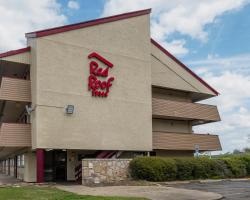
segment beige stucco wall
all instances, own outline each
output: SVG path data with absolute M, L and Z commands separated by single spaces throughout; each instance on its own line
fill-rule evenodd
M 22 180 L 23 182 L 24 178 L 24 167 L 17 167 L 17 179 Z
M 29 44 L 27 45 L 31 47 L 31 53 L 30 51 L 31 56 L 30 63 L 30 71 L 31 89 L 31 94 L 32 108 L 36 109 L 37 99 L 37 46 L 37 40 L 35 39 L 29 38 L 27 42 Z M 37 121 L 36 112 L 32 112 L 30 119 L 31 123 L 31 134 L 32 146 L 33 148 L 37 146 L 37 134 L 36 136 L 37 130 Z
M 13 62 L 26 64 L 30 64 L 30 52 L 25 52 L 23 53 L 18 54 L 10 56 L 9 56 L 2 58 L 0 58 L 0 62 L 2 60 L 9 61 Z
M 166 88 L 175 89 L 185 91 L 201 93 L 215 96 L 215 94 L 198 80 L 195 78 L 188 72 L 172 59 L 160 50 L 153 44 L 151 44 L 151 48 L 152 76 L 152 85 L 158 86 Z
M 32 114 L 32 148 L 41 148 L 78 149 L 134 150 L 152 150 L 152 116 L 151 93 L 151 73 L 149 15 L 145 15 L 86 28 L 40 38 L 36 39 L 32 46 L 32 50 L 37 57 L 31 61 L 32 100 L 35 110 Z M 113 63 L 114 67 L 109 72 L 110 76 L 114 76 L 115 80 L 108 97 L 104 98 L 92 97 L 90 92 L 87 89 L 89 70 L 89 61 L 86 56 L 95 51 Z M 68 103 L 75 105 L 75 111 L 73 115 L 65 115 L 65 107 Z
M 152 90 L 152 97 L 155 98 L 165 99 L 167 100 L 183 102 L 192 102 L 192 100 L 190 94 L 188 92 L 172 90 L 165 89 L 161 88 L 153 87 Z
M 153 131 L 171 132 L 172 133 L 192 133 L 192 124 L 191 126 L 190 122 L 186 121 L 168 120 L 162 119 L 153 119 Z
M 36 153 L 34 152 L 28 152 L 24 154 L 24 163 L 25 161 L 24 170 L 24 181 L 27 182 L 36 182 Z

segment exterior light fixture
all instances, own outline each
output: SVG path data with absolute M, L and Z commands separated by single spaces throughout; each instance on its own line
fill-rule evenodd
M 66 110 L 65 108 L 66 114 L 73 114 L 74 112 L 74 105 L 67 105 Z
M 44 150 L 48 152 L 54 150 L 52 149 L 46 149 Z
M 31 111 L 32 112 L 36 109 L 31 107 L 27 105 L 25 106 L 26 112 L 29 114 L 27 115 L 31 115 Z

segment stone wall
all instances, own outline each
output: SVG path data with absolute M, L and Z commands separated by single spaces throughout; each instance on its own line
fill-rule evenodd
M 129 176 L 128 170 L 131 159 L 83 159 L 82 162 L 82 183 L 85 184 L 91 184 L 110 183 L 126 180 Z

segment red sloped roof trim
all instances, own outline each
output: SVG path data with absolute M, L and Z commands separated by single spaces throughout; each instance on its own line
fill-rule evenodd
M 33 38 L 46 36 L 64 32 L 74 30 L 83 28 L 96 25 L 112 22 L 120 20 L 138 16 L 148 14 L 151 12 L 151 9 L 146 9 L 144 10 L 136 11 L 112 16 L 98 19 L 93 20 L 69 25 L 57 27 L 49 29 L 42 30 L 28 33 L 25 34 L 27 38 L 28 37 L 33 37 Z
M 182 67 L 195 78 L 199 81 L 206 87 L 211 90 L 211 91 L 217 95 L 219 95 L 219 92 L 217 91 L 206 82 L 200 77 L 196 74 L 189 68 L 185 65 L 179 60 L 174 56 L 158 43 L 153 39 L 151 37 L 151 40 L 152 44 L 153 44 L 165 54 L 175 61 L 177 63 Z
M 30 51 L 32 49 L 29 47 L 25 47 L 27 48 L 16 49 L 18 50 L 13 50 L 2 53 L 0 53 L 0 58 L 2 58 L 15 55 Z

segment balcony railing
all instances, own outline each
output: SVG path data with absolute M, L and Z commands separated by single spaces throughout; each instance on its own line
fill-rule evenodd
M 195 150 L 195 146 L 198 145 L 200 151 L 210 151 L 221 150 L 221 146 L 219 138 L 217 135 L 201 134 L 182 133 L 178 133 L 158 132 L 153 132 L 153 149 L 170 150 Z
M 153 98 L 152 101 L 152 110 L 153 118 L 178 119 L 176 120 L 188 120 L 193 121 L 193 125 L 205 123 L 209 122 L 213 122 L 220 121 L 220 117 L 216 106 L 203 104 L 196 103 L 182 102 L 167 100 L 163 99 Z
M 30 147 L 31 145 L 31 126 L 30 124 L 14 123 L 3 123 L 0 128 L 0 147 Z
M 3 100 L 17 101 L 26 102 L 31 102 L 31 83 L 29 80 L 12 78 L 4 77 L 3 77 L 1 82 L 0 95 L 0 99 Z

